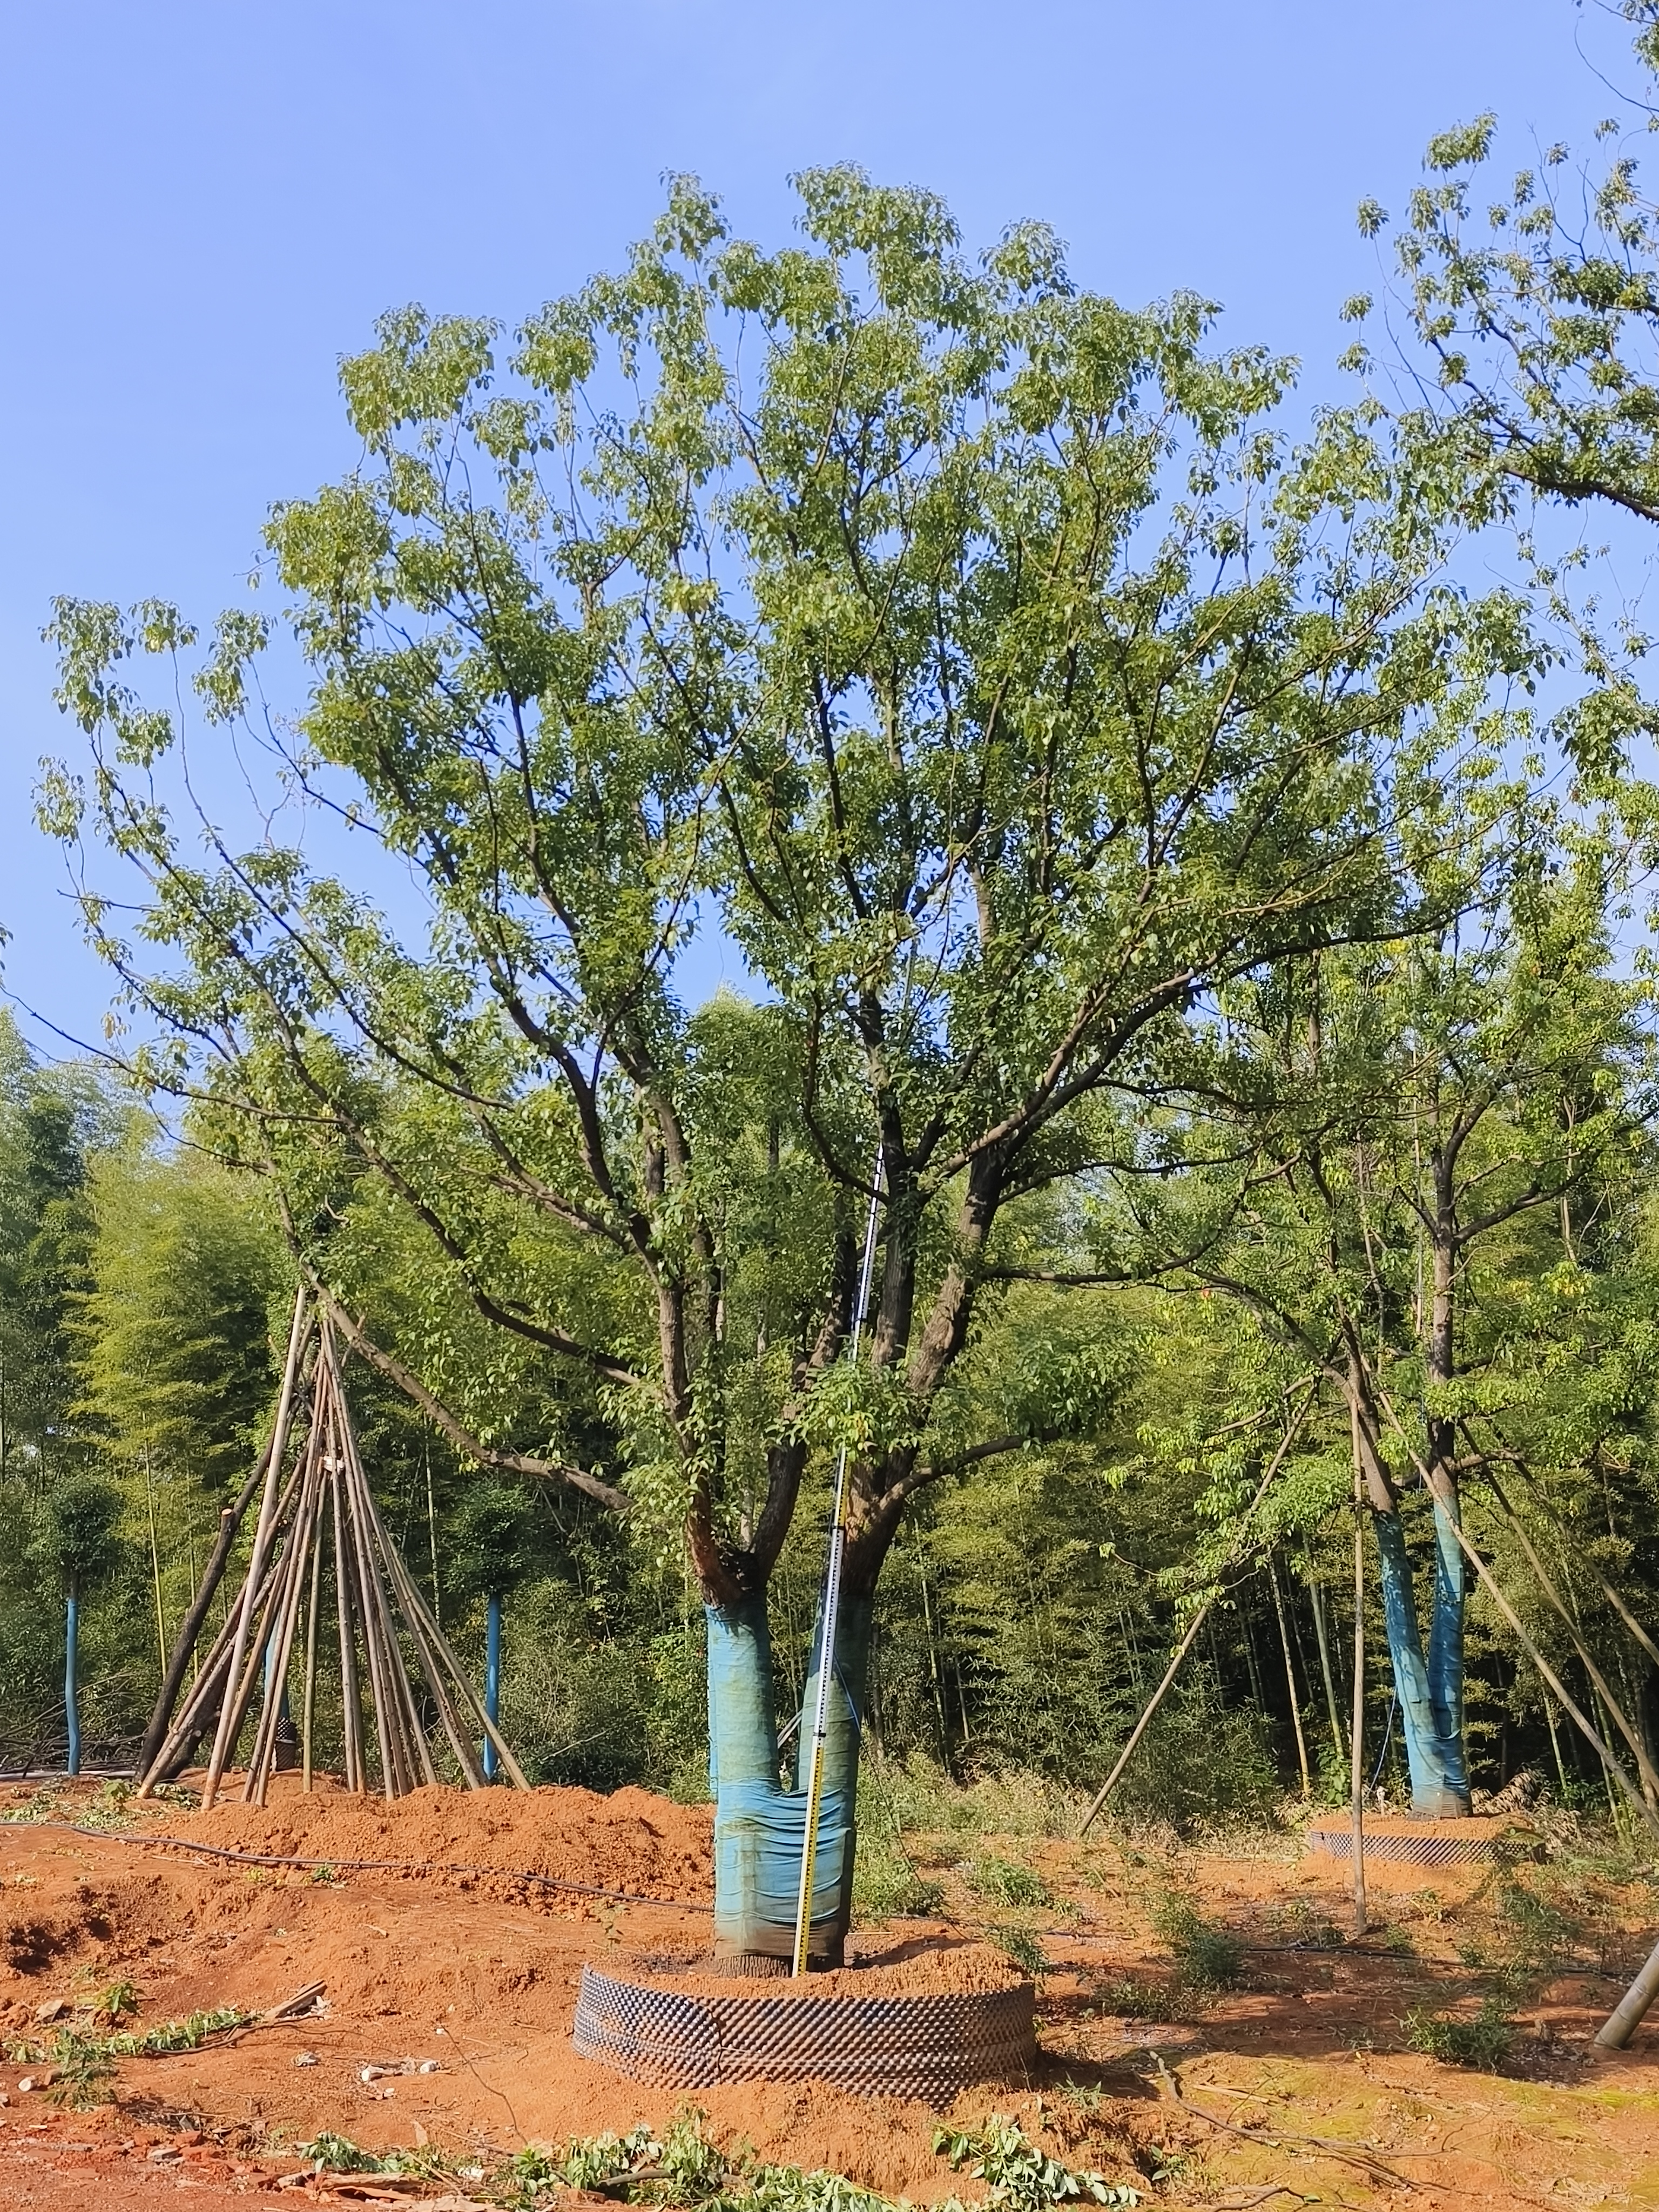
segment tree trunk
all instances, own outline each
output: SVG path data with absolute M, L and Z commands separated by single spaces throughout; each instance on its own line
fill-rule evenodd
M 1408 1557 L 1397 1504 L 1370 1514 L 1377 1540 L 1387 1639 L 1405 1741 L 1413 1813 L 1430 1818 L 1457 1817 L 1470 1812 L 1469 1793 L 1462 1759 L 1460 1693 L 1455 1729 L 1449 1725 L 1449 1705 L 1434 1696 L 1432 1661 L 1425 1661 Z M 1438 1654 L 1443 1674 L 1449 1662 L 1444 1644 Z M 1461 1665 L 1461 1632 L 1455 1648 Z M 1437 1602 L 1437 1629 L 1441 1609 Z
M 1461 1552 L 1449 1522 L 1443 1524 L 1437 1504 L 1436 1604 L 1430 1656 L 1425 1657 L 1409 1559 L 1397 1499 L 1378 1449 L 1374 1418 L 1357 1367 L 1349 1378 L 1355 1449 L 1359 1458 L 1363 1500 L 1376 1531 L 1387 1642 L 1405 1741 L 1413 1812 L 1429 1819 L 1465 1816 L 1471 1809 L 1462 1746 L 1463 1582 Z M 1457 1553 L 1457 1573 L 1451 1574 L 1445 1559 L 1446 1547 Z
M 817 1635 L 803 1696 L 795 1789 L 781 1784 L 772 1655 L 764 1593 L 752 1593 L 727 1606 L 708 1606 L 710 1784 L 715 1798 L 714 1952 L 732 1972 L 750 1974 L 786 1972 L 793 1948 L 805 1835 L 805 1773 L 819 1664 Z M 859 1750 L 867 1681 L 872 1607 L 867 1596 L 842 1595 L 836 1678 L 828 1703 L 823 1782 L 808 1959 L 817 1968 L 840 1965 L 850 1923 Z
M 1461 1498 L 1455 1466 L 1455 1431 L 1453 1421 L 1431 1413 L 1427 1423 L 1428 1459 L 1427 1482 L 1433 1504 L 1435 1552 L 1433 1604 L 1426 1666 L 1426 1686 L 1435 1747 L 1428 1801 L 1419 1803 L 1416 1769 L 1413 1771 L 1413 1808 L 1446 1817 L 1468 1814 L 1471 1810 L 1464 1738 L 1465 1638 L 1467 1566 L 1455 1531 L 1461 1528 Z M 1449 1166 L 1437 1169 L 1437 1221 L 1433 1248 L 1433 1291 L 1425 1364 L 1429 1386 L 1450 1382 L 1455 1367 L 1455 1201 Z

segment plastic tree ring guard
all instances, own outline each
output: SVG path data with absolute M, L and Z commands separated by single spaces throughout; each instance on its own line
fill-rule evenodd
M 634 1982 L 584 1966 L 573 2032 L 575 2051 L 637 2081 L 660 2087 L 702 2087 L 729 2081 L 820 2080 L 860 2094 L 946 2100 L 965 2087 L 986 2080 L 1030 2081 L 1036 2060 L 1034 1986 L 1028 1982 L 994 1991 L 783 1996 L 735 1986 L 731 1995 L 696 1995 L 650 1982 Z

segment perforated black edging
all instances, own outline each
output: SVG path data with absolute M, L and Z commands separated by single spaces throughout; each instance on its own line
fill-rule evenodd
M 1428 1866 L 1477 1863 L 1504 1858 L 1516 1859 L 1534 1855 L 1537 1844 L 1525 1835 L 1462 1837 L 1445 1834 L 1366 1831 L 1363 1844 L 1365 1859 Z M 1343 1862 L 1352 1862 L 1353 1841 L 1350 1826 L 1309 1829 L 1305 1832 L 1308 1846 Z
M 580 1982 L 573 2037 L 577 2051 L 641 2082 L 663 2087 L 704 2087 L 736 2081 L 816 2079 L 863 2094 L 944 2100 L 974 2082 L 992 2079 L 1028 2081 L 1036 2061 L 1033 1986 L 1029 1983 L 994 1992 L 786 1997 L 743 1992 L 709 1997 L 623 1980 L 585 1966 Z

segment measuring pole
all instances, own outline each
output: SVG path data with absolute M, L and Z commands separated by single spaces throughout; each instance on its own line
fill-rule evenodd
M 848 1488 L 848 1451 L 844 1443 L 838 1454 L 830 1548 L 821 1620 L 819 1660 L 810 1750 L 801 1870 L 793 1968 L 795 1978 L 806 1973 L 827 1734 L 830 1688 L 835 1668 Z M 883 1154 L 878 1148 L 848 1357 L 855 1366 L 872 1285 L 879 1202 L 883 1182 Z

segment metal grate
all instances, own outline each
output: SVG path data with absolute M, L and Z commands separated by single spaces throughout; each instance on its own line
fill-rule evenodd
M 815 2079 L 860 2093 L 945 2100 L 971 2083 L 994 2078 L 1029 2081 L 1036 2058 L 1032 1984 L 990 1992 L 856 1996 L 694 1996 L 659 1986 L 630 1983 L 584 1966 L 575 2011 L 575 2050 L 641 2082 L 697 2088 L 732 2081 Z

